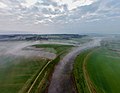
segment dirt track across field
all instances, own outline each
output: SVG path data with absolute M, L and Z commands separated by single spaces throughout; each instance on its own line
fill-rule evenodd
M 76 91 L 73 84 L 72 79 L 72 72 L 74 60 L 79 53 L 84 50 L 92 48 L 98 46 L 100 46 L 100 41 L 101 41 L 100 39 L 96 39 L 96 40 L 91 41 L 80 46 L 76 48 L 73 48 L 72 51 L 67 54 L 59 63 L 55 68 L 54 73 L 53 73 L 50 85 L 48 89 L 48 93 L 76 93 Z

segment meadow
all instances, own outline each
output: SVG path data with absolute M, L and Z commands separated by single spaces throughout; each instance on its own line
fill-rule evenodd
M 37 70 L 42 69 L 42 68 L 47 62 L 47 60 L 42 59 L 35 57 L 37 58 L 33 57 L 35 58 L 29 58 L 19 57 L 15 58 L 14 56 L 11 56 L 7 57 L 2 58 L 4 57 L 1 58 L 1 56 L 0 59 L 2 59 L 3 62 L 6 62 L 0 66 L 0 93 L 16 93 L 20 90 L 27 80 L 32 78 L 32 76 L 33 78 Z
M 0 93 L 40 93 L 45 92 L 46 89 L 50 82 L 49 83 L 49 79 L 51 75 L 53 70 L 54 70 L 54 66 L 59 62 L 60 58 L 60 56 L 66 53 L 66 51 L 72 47 L 74 46 L 65 45 L 55 44 L 37 44 L 32 46 L 38 48 L 43 48 L 48 50 L 49 52 L 53 52 L 56 53 L 56 58 L 52 60 L 50 59 L 45 58 L 41 58 L 37 56 L 32 56 L 28 57 L 11 55 L 10 54 L 0 55 Z M 52 51 L 51 50 L 52 48 Z
M 63 45 L 63 44 L 36 44 L 36 45 L 33 45 L 33 47 L 36 47 L 36 48 L 44 48 L 47 49 L 49 51 L 57 54 L 57 55 L 59 54 L 65 50 L 67 50 L 74 46 L 73 45 Z M 55 49 L 53 50 L 53 49 Z M 56 50 L 54 51 L 54 50 Z
M 77 86 L 78 93 L 111 93 L 119 93 L 120 91 L 120 47 L 119 49 L 120 44 L 117 40 L 117 42 L 113 40 L 114 41 L 108 41 L 102 42 L 102 46 L 101 47 L 86 51 L 79 54 L 75 61 L 73 73 L 75 77 L 76 86 Z
M 120 91 L 120 55 L 114 51 L 112 51 L 102 48 L 101 48 L 97 50 L 92 53 L 89 57 L 87 61 L 87 70 L 91 79 L 95 85 L 96 87 L 96 91 L 99 93 L 119 93 Z

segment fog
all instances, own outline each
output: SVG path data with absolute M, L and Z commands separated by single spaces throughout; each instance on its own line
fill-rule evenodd
M 0 42 L 0 65 L 1 65 L 7 62 L 11 62 L 13 59 L 22 57 L 26 58 L 37 57 L 51 59 L 55 58 L 57 56 L 53 53 L 51 53 L 42 49 L 37 50 L 34 48 L 30 49 L 29 47 L 32 45 L 40 43 L 41 42 L 29 41 L 4 41 Z

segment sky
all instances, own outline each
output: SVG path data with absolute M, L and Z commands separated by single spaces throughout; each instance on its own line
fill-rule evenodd
M 84 33 L 120 33 L 120 0 L 0 0 L 0 34 L 5 33 L 33 33 L 46 34 L 67 33 L 79 33 L 77 34 Z

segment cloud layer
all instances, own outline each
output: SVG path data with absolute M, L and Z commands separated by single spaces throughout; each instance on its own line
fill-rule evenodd
M 92 21 L 96 21 L 101 20 L 107 18 L 111 18 L 120 17 L 120 4 L 118 0 L 117 1 L 111 0 L 1 0 L 0 3 L 0 21 L 5 21 L 5 19 L 13 22 L 24 23 L 44 24 L 59 23 L 65 23 L 77 21 L 83 20 L 88 22 Z
M 12 24 L 17 27 L 20 28 L 19 24 L 24 26 L 25 25 L 29 25 L 29 24 L 33 25 L 37 25 L 41 26 L 46 25 L 52 25 L 59 24 L 63 25 L 75 23 L 81 23 L 98 22 L 102 20 L 115 20 L 118 18 L 120 18 L 120 4 L 119 0 L 0 0 L 0 27 L 6 25 Z

